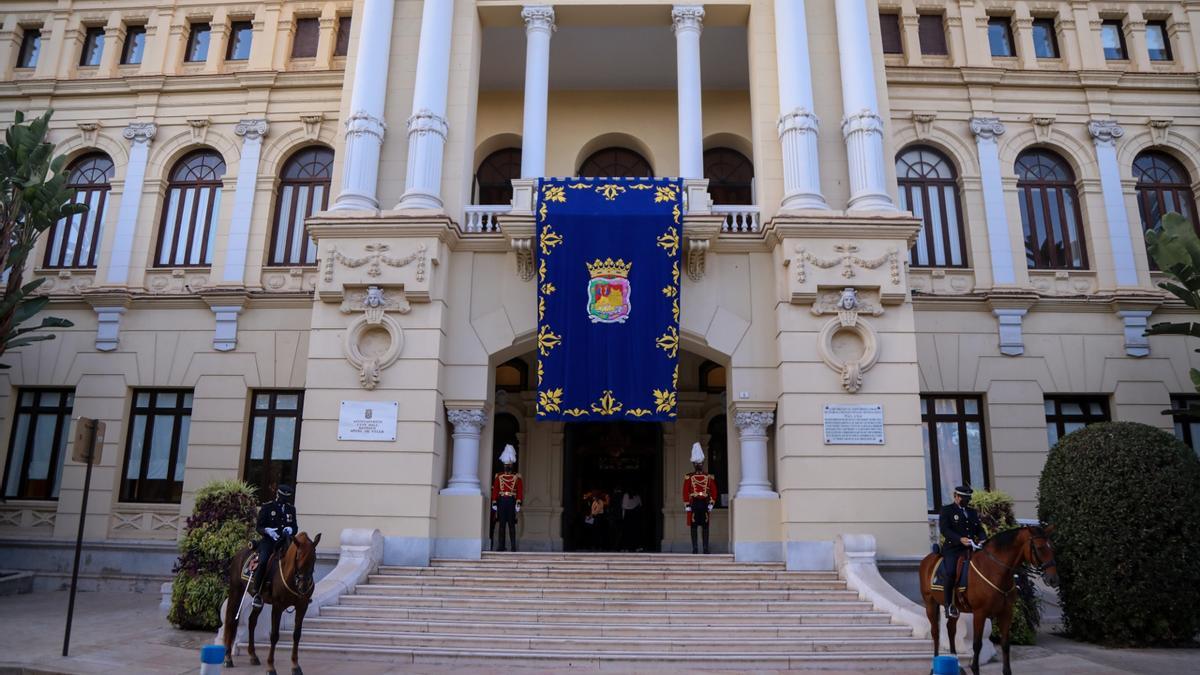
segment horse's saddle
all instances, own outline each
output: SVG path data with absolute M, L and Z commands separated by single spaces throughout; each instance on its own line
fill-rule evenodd
M 965 592 L 967 585 L 970 557 L 969 555 L 965 554 L 959 557 L 958 564 L 959 568 L 956 581 L 959 592 Z M 932 590 L 944 590 L 945 582 L 945 557 L 939 557 L 938 562 L 934 567 L 933 573 L 930 586 Z
M 241 577 L 243 581 L 248 582 L 251 580 L 256 569 L 260 562 L 257 551 L 253 551 L 244 559 L 241 571 Z M 274 552 L 267 561 L 268 566 L 277 558 Z M 268 576 L 264 581 L 264 588 L 270 585 L 270 577 Z

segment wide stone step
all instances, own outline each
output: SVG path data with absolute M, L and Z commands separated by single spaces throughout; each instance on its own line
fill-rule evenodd
M 369 618 L 344 618 L 322 616 L 305 620 L 304 630 L 336 630 L 366 633 L 423 633 L 485 635 L 517 635 L 547 637 L 617 637 L 629 639 L 667 638 L 681 640 L 695 640 L 697 625 L 664 625 L 660 623 L 635 623 L 631 621 L 608 623 L 560 623 L 469 621 L 433 621 Z M 869 638 L 912 638 L 911 627 L 896 625 L 843 624 L 819 624 L 815 625 L 796 625 L 720 626 L 721 638 L 747 638 L 810 639 L 836 637 Z
M 596 562 L 644 563 L 665 564 L 676 562 L 693 562 L 699 560 L 715 562 L 734 563 L 733 554 L 707 554 L 636 552 L 563 552 L 530 551 L 511 552 L 483 551 L 482 562 L 501 561 L 511 564 L 515 562 L 521 563 L 530 562 L 577 562 L 581 561 Z M 443 559 L 435 558 L 434 562 L 458 561 L 455 559 Z M 782 563 L 761 563 L 769 565 L 782 565 Z
M 676 626 L 692 628 L 703 626 L 725 627 L 746 626 L 782 627 L 801 625 L 890 625 L 890 617 L 882 612 L 868 611 L 843 611 L 775 612 L 768 614 L 760 611 L 742 612 L 724 611 L 718 614 L 694 613 L 609 611 L 556 611 L 516 610 L 502 607 L 487 612 L 476 608 L 443 608 L 340 604 L 322 608 L 320 617 L 375 618 L 390 620 L 441 621 L 556 624 L 582 622 L 595 626 L 620 621 L 641 624 L 653 623 L 662 626 Z
M 488 586 L 506 588 L 565 588 L 582 590 L 595 589 L 643 589 L 650 585 L 657 589 L 696 590 L 794 590 L 845 589 L 844 581 L 835 578 L 786 580 L 772 579 L 713 578 L 706 576 L 687 579 L 634 579 L 622 578 L 610 579 L 603 575 L 571 578 L 533 577 L 524 575 L 494 576 L 433 576 L 414 574 L 389 573 L 369 575 L 367 583 L 385 585 L 410 584 L 420 584 L 428 586 Z
M 593 578 L 643 580 L 733 580 L 742 579 L 791 581 L 796 580 L 836 580 L 840 577 L 834 571 L 787 571 L 783 569 L 744 569 L 740 567 L 712 568 L 667 569 L 660 567 L 650 567 L 634 569 L 598 569 L 590 567 L 571 567 L 548 565 L 538 566 L 478 565 L 473 566 L 424 567 L 380 566 L 376 573 L 380 575 L 413 575 L 425 577 L 514 577 L 514 570 L 520 570 L 521 577 L 568 579 Z
M 792 600 L 857 600 L 857 592 L 846 590 L 801 589 L 773 590 L 725 590 L 661 589 L 653 587 L 638 589 L 577 588 L 561 587 L 546 588 L 536 587 L 475 586 L 407 584 L 370 584 L 357 587 L 356 593 L 362 595 L 459 597 L 524 599 L 577 599 L 587 601 L 680 601 L 705 600 L 718 602 Z
M 537 609 L 546 611 L 577 612 L 583 609 L 594 610 L 658 612 L 746 612 L 761 611 L 765 612 L 838 611 L 871 610 L 873 606 L 869 602 L 853 600 L 781 600 L 742 602 L 717 602 L 701 598 L 671 601 L 659 600 L 640 601 L 596 599 L 584 604 L 576 599 L 557 599 L 490 597 L 461 597 L 398 595 L 367 595 L 362 592 L 369 587 L 358 588 L 355 594 L 341 597 L 338 604 L 425 607 Z

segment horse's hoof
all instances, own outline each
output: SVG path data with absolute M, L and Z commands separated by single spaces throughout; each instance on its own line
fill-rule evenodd
M 234 666 L 232 659 L 228 658 L 227 658 L 224 663 L 224 667 L 227 668 L 233 668 Z
M 302 669 L 298 666 L 292 669 L 292 675 L 303 675 Z
M 278 675 L 276 670 L 272 669 L 267 672 L 267 675 Z
M 252 655 L 249 660 L 250 665 L 257 666 L 261 665 L 261 663 L 258 657 Z

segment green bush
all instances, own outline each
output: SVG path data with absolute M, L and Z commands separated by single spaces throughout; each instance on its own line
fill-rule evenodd
M 1193 450 L 1164 431 L 1138 423 L 1120 422 L 1093 425 L 1066 435 L 1051 449 L 1038 487 L 1039 518 L 1055 527 L 1052 537 L 1060 578 L 1059 591 L 1067 633 L 1078 639 L 1116 646 L 1170 645 L 1191 642 L 1200 630 L 1200 483 L 1200 462 Z
M 180 555 L 173 570 L 175 574 L 169 620 L 179 628 L 213 630 L 221 625 L 220 607 L 228 587 L 228 562 L 232 556 L 247 546 L 253 536 L 258 506 L 254 488 L 244 482 L 232 480 L 212 482 L 197 492 L 193 515 L 188 519 L 184 534 L 179 543 Z
M 1032 645 L 1036 643 L 1036 637 L 1041 618 L 1041 600 L 1027 571 L 1023 570 L 1017 573 L 1018 596 L 1014 606 L 1013 622 L 1010 628 L 1010 643 L 1017 645 Z M 986 491 L 974 491 L 970 506 L 977 509 L 986 535 L 990 537 L 999 532 L 1020 527 L 1014 512 L 1014 499 L 1002 490 Z M 994 623 L 991 639 L 998 642 L 1000 638 L 999 629 Z

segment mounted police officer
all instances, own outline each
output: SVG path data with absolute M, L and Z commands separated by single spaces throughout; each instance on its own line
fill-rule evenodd
M 297 532 L 298 526 L 296 511 L 293 505 L 294 497 L 293 487 L 286 485 L 278 485 L 275 500 L 262 504 L 259 511 L 255 530 L 261 537 L 257 545 L 258 563 L 250 583 L 254 607 L 261 607 L 263 603 L 261 596 L 262 586 L 272 553 Z
M 971 549 L 973 544 L 985 536 L 977 510 L 968 507 L 973 493 L 969 486 L 959 486 L 954 489 L 954 503 L 945 505 L 941 510 L 939 516 L 939 530 L 945 541 L 942 547 L 944 592 L 947 617 L 957 617 L 960 613 L 955 605 L 956 578 L 959 562 L 962 556 Z

